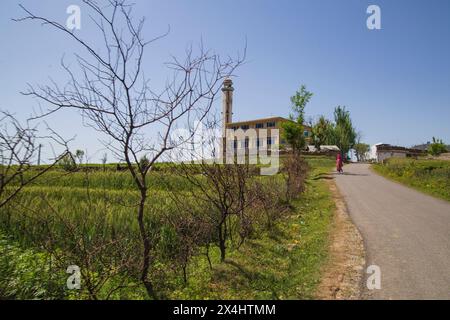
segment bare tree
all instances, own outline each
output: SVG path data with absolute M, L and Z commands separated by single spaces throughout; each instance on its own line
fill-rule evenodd
M 202 139 L 193 139 L 194 148 L 187 150 L 191 157 L 184 155 L 177 157 L 182 159 L 191 158 L 193 160 L 182 161 L 173 165 L 172 171 L 185 179 L 190 186 L 188 192 L 170 192 L 172 198 L 180 210 L 192 215 L 199 208 L 209 220 L 210 228 L 215 234 L 209 238 L 216 243 L 221 253 L 221 261 L 225 261 L 228 241 L 233 239 L 233 231 L 239 235 L 238 247 L 248 235 L 251 220 L 247 216 L 247 210 L 253 202 L 255 194 L 249 192 L 251 178 L 257 172 L 249 162 L 247 157 L 240 159 L 236 156 L 227 157 L 227 163 L 222 163 L 225 159 L 219 156 L 222 142 L 222 138 L 216 135 L 218 123 L 216 119 L 210 118 L 204 121 L 204 127 L 208 128 L 208 133 L 202 132 Z
M 307 163 L 299 152 L 290 152 L 285 156 L 283 163 L 283 168 L 282 170 L 286 176 L 286 199 L 288 203 L 293 199 L 298 198 L 304 190 L 305 181 L 307 176 L 308 169 L 308 165 Z
M 150 297 L 156 299 L 158 296 L 149 277 L 149 269 L 152 262 L 151 253 L 152 246 L 144 220 L 146 203 L 148 198 L 147 176 L 156 162 L 160 160 L 166 151 L 174 149 L 186 142 L 186 139 L 173 139 L 170 134 L 183 123 L 193 135 L 196 129 L 195 120 L 202 120 L 210 111 L 223 79 L 232 75 L 237 67 L 243 63 L 243 57 L 221 59 L 218 55 L 207 50 L 200 44 L 198 51 L 188 47 L 184 61 L 174 58 L 166 65 L 173 74 L 166 82 L 165 87 L 159 91 L 150 87 L 149 79 L 144 75 L 143 68 L 144 53 L 146 48 L 164 35 L 145 41 L 142 33 L 145 19 L 135 22 L 132 16 L 132 6 L 123 0 L 110 0 L 107 7 L 101 7 L 94 1 L 84 0 L 85 7 L 92 13 L 91 17 L 104 41 L 103 50 L 96 50 L 97 45 L 91 45 L 77 34 L 59 23 L 33 13 L 21 6 L 26 15 L 16 21 L 35 21 L 52 28 L 68 36 L 85 54 L 74 54 L 79 68 L 76 72 L 62 61 L 62 66 L 70 79 L 67 85 L 61 87 L 55 82 L 49 85 L 35 87 L 31 85 L 24 94 L 38 98 L 46 103 L 50 108 L 37 116 L 43 117 L 65 109 L 78 110 L 87 124 L 107 137 L 105 144 L 120 161 L 124 161 L 135 182 L 140 194 L 137 216 L 143 247 L 143 260 L 140 279 L 144 285 Z M 158 132 L 155 139 L 151 139 L 146 133 L 153 130 Z M 143 166 L 140 159 L 144 156 L 148 159 Z
M 247 184 L 250 176 L 250 172 L 248 164 L 230 164 L 208 163 L 206 160 L 193 163 L 183 163 L 176 166 L 175 169 L 177 173 L 187 179 L 192 186 L 189 193 L 172 193 L 173 198 L 181 210 L 185 211 L 194 210 L 191 208 L 203 208 L 204 213 L 209 219 L 210 223 L 215 231 L 215 239 L 220 250 L 221 254 L 221 261 L 225 261 L 226 255 L 227 241 L 230 237 L 230 234 L 233 222 L 232 217 L 239 219 L 245 216 L 245 211 L 250 202 L 247 198 Z M 192 204 L 186 207 L 186 203 Z
M 50 136 L 39 136 L 37 125 L 32 127 L 28 121 L 25 126 L 12 114 L 3 110 L 0 113 L 0 208 L 6 205 L 18 195 L 23 188 L 53 168 L 58 162 L 63 157 L 67 154 L 68 150 L 66 141 L 50 129 Z M 33 167 L 33 163 L 38 155 L 42 140 L 50 140 L 58 144 L 63 147 L 63 152 L 59 155 L 50 160 L 50 164 L 38 167 Z
M 206 214 L 204 216 L 204 211 L 190 206 L 191 210 L 181 209 L 177 204 L 174 209 L 168 211 L 163 220 L 165 228 L 170 228 L 174 234 L 166 248 L 161 254 L 166 258 L 168 258 L 169 262 L 175 265 L 176 269 L 181 269 L 184 283 L 186 285 L 188 281 L 188 273 L 187 271 L 190 260 L 192 257 L 201 253 L 201 248 L 210 244 L 211 240 L 211 234 L 215 231 L 211 229 L 211 224 Z

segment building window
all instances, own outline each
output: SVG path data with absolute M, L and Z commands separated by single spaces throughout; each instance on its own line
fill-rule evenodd
M 273 138 L 271 137 L 267 137 L 267 143 L 268 147 L 270 144 L 271 146 L 273 142 Z
M 264 123 L 256 123 L 255 127 L 258 129 L 260 128 L 264 128 Z
M 249 148 L 249 138 L 247 138 L 249 137 L 245 138 L 245 148 Z
M 262 147 L 262 144 L 259 138 L 257 138 L 257 142 L 256 142 L 258 149 L 261 145 Z
M 237 149 L 238 145 L 238 141 L 236 140 L 234 140 L 233 143 L 234 149 Z
M 267 122 L 267 128 L 275 127 L 276 126 L 276 122 Z
M 304 136 L 307 137 L 309 137 L 309 131 L 304 130 L 306 131 L 304 131 Z
M 246 130 L 250 129 L 249 128 L 249 125 L 243 125 L 242 124 L 241 129 Z
M 232 128 L 233 130 L 237 130 L 239 128 L 237 126 L 233 126 Z

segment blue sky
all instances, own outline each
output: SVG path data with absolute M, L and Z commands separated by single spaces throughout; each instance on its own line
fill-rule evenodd
M 331 117 L 335 105 L 345 105 L 349 109 L 357 129 L 362 132 L 364 141 L 371 143 L 384 142 L 408 146 L 428 141 L 434 135 L 450 143 L 450 0 L 415 1 L 407 0 L 384 1 L 378 0 L 306 0 L 300 1 L 250 0 L 246 1 L 176 0 L 146 1 L 136 0 L 135 16 L 146 15 L 145 34 L 149 37 L 163 33 L 170 24 L 170 34 L 149 48 L 146 58 L 146 74 L 156 82 L 164 80 L 168 74 L 162 66 L 170 54 L 181 55 L 186 46 L 202 39 L 207 46 L 222 54 L 233 54 L 242 49 L 247 40 L 247 64 L 237 71 L 238 76 L 235 80 L 234 120 L 242 120 L 270 116 L 287 116 L 290 108 L 289 98 L 302 83 L 315 94 L 307 108 L 307 116 L 314 117 L 321 114 Z M 37 101 L 20 95 L 27 82 L 35 84 L 47 83 L 50 76 L 58 82 L 66 79 L 59 65 L 62 55 L 68 56 L 79 50 L 58 33 L 35 23 L 15 23 L 10 18 L 22 16 L 17 1 L 11 0 L 2 2 L 0 14 L 0 35 L 1 39 L 0 62 L 0 108 L 13 111 L 23 118 L 30 114 Z M 102 148 L 95 133 L 81 125 L 79 117 L 66 113 L 48 119 L 50 124 L 66 136 L 78 135 L 72 147 L 86 149 L 92 154 Z M 67 17 L 66 8 L 82 1 L 21 0 L 22 4 L 36 12 L 64 23 Z M 368 30 L 366 26 L 367 8 L 371 4 L 380 5 L 382 30 Z M 82 8 L 82 28 L 80 33 L 94 43 L 100 43 L 101 38 L 94 33 Z

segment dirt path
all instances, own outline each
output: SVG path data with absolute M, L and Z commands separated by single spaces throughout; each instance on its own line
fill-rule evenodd
M 336 206 L 331 235 L 329 253 L 329 259 L 324 268 L 322 279 L 317 291 L 317 299 L 332 299 L 360 299 L 362 274 L 365 263 L 364 256 L 364 248 L 362 238 L 359 232 L 351 221 L 349 217 L 346 205 L 333 180 L 327 180 L 335 202 Z
M 367 164 L 351 164 L 344 167 L 345 175 L 335 175 L 335 181 L 346 202 L 351 218 L 363 236 L 366 252 L 366 267 L 373 265 L 379 266 L 381 273 L 381 289 L 368 290 L 365 284 L 368 275 L 364 273 L 362 298 L 369 299 L 450 299 L 450 203 L 421 193 L 394 182 L 388 180 L 372 172 Z

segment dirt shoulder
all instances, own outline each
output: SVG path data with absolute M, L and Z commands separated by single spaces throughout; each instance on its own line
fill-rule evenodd
M 360 299 L 361 291 L 361 284 L 365 262 L 365 257 L 363 240 L 358 230 L 349 217 L 347 208 L 344 200 L 339 192 L 333 179 L 329 179 L 327 182 L 336 205 L 332 228 L 330 235 L 329 256 L 328 260 L 324 267 L 322 275 L 322 279 L 317 289 L 316 299 L 335 300 Z

